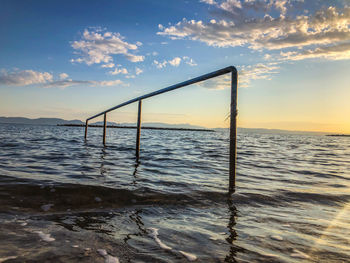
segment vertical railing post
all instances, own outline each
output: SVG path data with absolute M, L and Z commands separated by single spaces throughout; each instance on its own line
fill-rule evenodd
M 139 100 L 138 108 L 138 112 L 137 127 L 136 145 L 136 156 L 137 160 L 139 159 L 140 145 L 140 141 L 141 125 L 141 118 L 142 104 L 142 100 Z
M 106 124 L 107 126 L 106 115 L 108 113 L 104 113 L 104 120 L 103 135 L 103 145 L 107 144 L 106 143 Z
M 231 74 L 231 94 L 230 117 L 230 132 L 229 165 L 229 192 L 231 193 L 235 191 L 236 166 L 236 157 L 237 127 L 237 95 L 238 75 L 237 71 L 234 67 L 234 69 Z
M 84 137 L 86 141 L 87 138 L 87 134 L 88 124 L 88 120 L 86 120 L 85 129 L 85 136 Z

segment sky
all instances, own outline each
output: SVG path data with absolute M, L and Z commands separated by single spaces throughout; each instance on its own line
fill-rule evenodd
M 229 66 L 235 66 L 239 71 L 238 108 L 238 127 L 350 133 L 350 0 L 311 0 L 148 0 L 120 1 L 116 0 L 82 1 L 0 0 L 0 116 L 37 118 L 42 117 L 53 117 L 84 120 L 88 117 L 132 98 Z M 230 76 L 226 75 L 155 97 L 143 101 L 143 111 L 142 118 L 143 122 L 186 123 L 212 128 L 229 126 Z M 107 114 L 108 121 L 122 122 L 137 122 L 137 103 Z

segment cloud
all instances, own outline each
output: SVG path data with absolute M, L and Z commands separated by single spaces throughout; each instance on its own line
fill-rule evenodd
M 183 56 L 183 61 L 187 64 L 191 66 L 197 66 L 196 62 L 191 58 L 190 58 L 187 56 Z
M 66 79 L 70 76 L 69 75 L 65 73 L 61 73 L 60 75 L 59 73 L 59 78 L 62 80 Z
M 144 72 L 143 71 L 143 70 L 137 67 L 135 69 L 135 74 L 138 75 Z
M 139 46 L 143 44 L 140 42 L 136 42 L 136 44 L 132 44 L 125 41 L 125 38 L 118 33 L 110 32 L 104 32 L 101 30 L 96 29 L 92 31 L 85 29 L 81 40 L 72 42 L 71 46 L 74 48 L 79 56 L 77 59 L 72 59 L 71 62 L 85 63 L 88 65 L 104 63 L 106 64 L 101 67 L 108 67 L 113 61 L 113 55 L 123 55 L 127 59 L 132 62 L 139 62 L 144 60 L 144 56 L 133 54 L 129 52 L 136 52 Z
M 166 67 L 166 65 L 168 62 L 164 60 L 163 62 L 160 62 L 156 60 L 153 61 L 153 62 L 156 66 L 156 67 L 160 69 Z
M 126 68 L 115 68 L 115 69 L 114 71 L 110 71 L 109 74 L 113 75 L 122 74 L 128 74 L 128 72 Z
M 187 56 L 183 56 L 182 58 L 178 57 L 176 57 L 171 60 L 163 60 L 163 62 L 162 62 L 155 60 L 154 59 L 153 64 L 155 64 L 157 68 L 162 69 L 160 68 L 165 68 L 168 64 L 174 67 L 178 67 L 181 63 L 182 61 L 187 64 L 191 66 L 195 66 L 198 65 L 194 62 L 195 61 Z
M 111 68 L 115 67 L 115 64 L 113 63 L 107 63 L 109 64 L 104 64 L 100 67 L 105 68 Z
M 93 83 L 91 81 L 87 81 L 75 80 L 68 79 L 66 80 L 58 80 L 49 82 L 44 84 L 42 87 L 47 88 L 60 88 L 64 89 L 65 88 L 74 86 L 85 85 L 89 86 Z
M 303 12 L 300 14 L 295 14 L 296 10 L 293 5 L 300 5 L 302 1 L 282 0 L 266 1 L 252 0 L 247 1 L 231 0 L 227 0 L 220 3 L 208 0 L 203 2 L 214 6 L 215 10 L 211 12 L 216 19 L 211 18 L 208 22 L 184 19 L 173 25 L 168 27 L 164 27 L 156 34 L 168 37 L 173 40 L 178 39 L 188 39 L 205 43 L 209 46 L 218 47 L 230 47 L 243 46 L 257 50 L 275 50 L 307 48 L 312 46 L 316 46 L 322 49 L 326 46 L 333 46 L 343 42 L 350 42 L 350 7 L 346 6 L 342 8 L 332 6 L 311 12 L 307 15 Z M 295 10 L 290 13 L 289 10 Z
M 201 0 L 199 1 L 210 5 L 216 5 L 217 3 L 213 0 Z
M 0 86 L 22 86 L 37 85 L 38 87 L 49 88 L 54 88 L 52 87 L 61 88 L 65 88 L 75 86 L 83 86 L 81 85 L 90 86 L 128 86 L 120 80 L 101 81 L 87 80 L 76 80 L 68 79 L 68 74 L 64 73 L 59 74 L 58 79 L 54 80 L 53 75 L 47 72 L 39 72 L 31 70 L 21 70 L 23 71 L 16 70 L 10 72 L 6 70 L 0 70 Z
M 179 57 L 175 57 L 175 58 L 167 62 L 169 63 L 169 64 L 175 67 L 178 67 L 179 66 L 181 62 L 181 58 Z
M 305 50 L 301 52 L 296 51 L 282 52 L 280 53 L 281 57 L 281 60 L 299 60 L 317 58 L 321 58 L 329 60 L 343 60 L 350 59 L 350 43 L 340 43 L 340 44 L 312 49 Z
M 128 85 L 118 79 L 117 80 L 103 81 L 83 80 L 75 80 L 70 79 L 66 80 L 59 80 L 50 82 L 43 85 L 44 88 L 61 88 L 63 89 L 68 87 L 79 86 L 126 86 Z
M 94 84 L 98 86 L 118 86 L 124 84 L 121 80 L 113 80 L 109 81 L 93 81 L 92 84 Z
M 239 85 L 241 87 L 249 87 L 251 83 L 252 80 L 263 79 L 271 79 L 272 74 L 274 74 L 278 73 L 279 65 L 275 62 L 271 62 L 273 63 L 262 64 L 264 63 L 259 63 L 255 65 L 241 66 L 238 72 L 239 79 L 238 77 Z
M 0 85 L 13 86 L 23 86 L 37 84 L 41 84 L 46 83 L 52 81 L 53 77 L 51 73 L 45 72 L 40 72 L 31 70 L 15 71 L 9 72 L 5 70 L 4 70 L 0 72 Z
M 263 79 L 270 79 L 273 74 L 277 73 L 279 68 L 278 63 L 268 63 L 266 64 L 260 63 L 253 65 L 243 66 L 239 67 L 238 72 L 238 86 L 241 88 L 249 87 L 252 80 Z M 231 87 L 231 77 L 230 73 L 219 77 L 210 79 L 200 83 L 199 86 L 209 89 L 218 90 L 226 89 Z

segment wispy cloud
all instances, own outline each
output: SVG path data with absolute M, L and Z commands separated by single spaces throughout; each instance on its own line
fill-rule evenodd
M 350 43 L 341 43 L 339 44 L 332 45 L 330 46 L 320 47 L 313 49 L 309 49 L 301 51 L 296 51 L 282 52 L 280 53 L 281 57 L 281 60 L 299 60 L 315 58 L 323 58 L 329 60 L 345 60 L 350 59 Z
M 66 73 L 63 73 L 59 74 L 60 81 L 61 80 L 63 80 L 68 78 L 70 76 Z
M 109 74 L 113 75 L 124 74 L 128 74 L 128 70 L 125 68 L 115 68 L 115 69 L 114 71 L 110 71 Z
M 143 71 L 143 70 L 137 67 L 135 69 L 135 74 L 138 75 L 144 72 Z
M 0 73 L 0 85 L 15 86 L 23 86 L 37 84 L 41 84 L 45 83 L 50 82 L 53 80 L 53 75 L 47 72 L 40 72 L 32 70 L 28 70 L 16 71 L 9 72 L 3 69 Z
M 120 80 L 97 81 L 91 80 L 74 80 L 67 78 L 70 76 L 66 73 L 59 74 L 58 78 L 54 79 L 53 75 L 47 72 L 41 72 L 30 70 L 17 70 L 13 71 L 1 70 L 0 73 L 0 86 L 27 86 L 34 85 L 45 88 L 65 88 L 75 86 L 83 86 L 81 85 L 90 86 L 127 86 L 127 84 Z
M 266 79 L 270 79 L 272 75 L 278 72 L 279 67 L 278 63 L 271 62 L 266 64 L 260 63 L 254 65 L 242 66 L 238 68 L 238 75 L 239 87 L 243 88 L 251 86 L 251 80 Z M 200 83 L 199 86 L 209 89 L 217 90 L 221 90 L 226 89 L 231 87 L 231 75 L 225 75 L 216 78 L 210 79 Z
M 71 46 L 75 49 L 78 56 L 76 59 L 72 59 L 71 62 L 85 63 L 88 65 L 96 64 L 105 63 L 102 67 L 110 67 L 114 60 L 112 55 L 123 55 L 127 59 L 132 62 L 139 62 L 144 60 L 144 56 L 131 53 L 132 52 L 136 52 L 142 44 L 141 42 L 136 42 L 136 44 L 132 44 L 125 41 L 125 38 L 118 33 L 112 32 L 104 31 L 97 29 L 90 31 L 87 29 L 85 29 L 81 40 L 72 42 Z
M 191 66 L 195 66 L 197 65 L 192 58 L 191 58 L 187 56 L 183 56 L 182 58 L 180 57 L 176 57 L 170 60 L 163 60 L 162 62 L 155 60 L 153 62 L 154 65 L 156 65 L 156 67 L 160 69 L 165 67 L 168 65 L 170 65 L 174 67 L 178 67 L 181 63 L 182 62 L 183 62 Z
M 300 4 L 301 1 L 283 0 L 277 0 L 273 1 L 263 0 L 250 1 L 228 0 L 219 2 L 208 0 L 202 0 L 207 4 L 211 5 L 216 9 L 211 12 L 216 19 L 211 19 L 207 22 L 199 20 L 189 20 L 185 19 L 169 27 L 159 26 L 160 31 L 156 34 L 170 37 L 172 39 L 188 39 L 203 42 L 210 46 L 221 47 L 228 47 L 245 46 L 251 49 L 266 50 L 296 49 L 305 48 L 313 46 L 319 47 L 318 51 L 314 50 L 313 55 L 318 52 L 319 55 L 322 49 L 334 49 L 338 46 L 337 56 L 346 55 L 347 50 L 340 51 L 350 40 L 350 7 L 346 6 L 343 8 L 329 7 L 318 10 L 309 15 L 302 13 L 298 15 L 289 12 L 295 4 Z M 302 56 L 298 56 L 299 59 L 311 57 L 306 55 Z M 336 56 L 324 56 L 322 57 L 334 59 Z

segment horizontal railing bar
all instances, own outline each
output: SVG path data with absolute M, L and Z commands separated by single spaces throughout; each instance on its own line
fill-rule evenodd
M 224 68 L 204 75 L 185 81 L 153 92 L 144 95 L 130 100 L 126 102 L 120 104 L 104 111 L 93 116 L 88 118 L 86 121 L 88 121 L 102 115 L 111 111 L 122 107 L 132 103 L 164 93 L 170 91 L 186 86 L 200 82 L 205 80 L 225 74 L 232 72 L 236 72 L 236 68 L 232 66 L 231 66 Z

